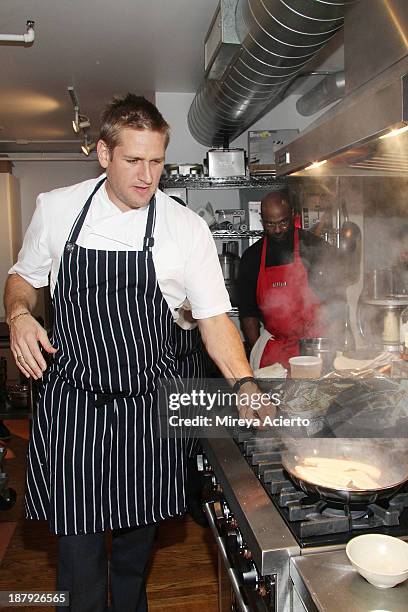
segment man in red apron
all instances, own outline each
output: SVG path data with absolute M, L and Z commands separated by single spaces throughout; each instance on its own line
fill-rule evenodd
M 243 331 L 250 349 L 260 349 L 260 360 L 253 367 L 264 367 L 278 362 L 286 367 L 290 357 L 299 355 L 299 339 L 324 336 L 326 331 L 325 315 L 321 298 L 312 286 L 310 280 L 311 275 L 318 279 L 325 274 L 321 269 L 323 258 L 331 258 L 331 248 L 321 239 L 296 227 L 294 221 L 294 213 L 284 192 L 271 192 L 262 200 L 261 217 L 264 230 L 264 237 L 245 252 L 241 260 L 240 277 L 240 314 Z M 260 321 L 266 330 L 260 334 Z

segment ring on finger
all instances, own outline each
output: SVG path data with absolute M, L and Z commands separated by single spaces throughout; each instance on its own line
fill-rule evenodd
M 23 355 L 21 354 L 19 355 L 17 355 L 17 359 L 20 361 L 25 361 L 25 359 Z

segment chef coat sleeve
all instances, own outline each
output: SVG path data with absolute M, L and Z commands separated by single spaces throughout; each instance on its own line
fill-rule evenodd
M 207 224 L 197 215 L 195 219 L 189 253 L 186 260 L 184 277 L 186 294 L 191 306 L 192 315 L 194 319 L 204 319 L 230 311 L 231 307 L 228 293 L 226 289 L 215 243 Z
M 9 271 L 9 275 L 17 273 L 35 288 L 39 288 L 48 285 L 52 261 L 50 253 L 47 227 L 44 214 L 44 207 L 42 199 L 42 193 L 37 199 L 36 208 L 31 221 L 24 238 L 22 247 L 19 253 L 17 261 Z
M 243 254 L 240 262 L 238 282 L 238 298 L 239 314 L 241 319 L 247 317 L 253 317 L 261 319 L 261 313 L 258 307 L 256 294 L 258 277 L 260 265 L 260 250 L 257 243 L 246 250 Z

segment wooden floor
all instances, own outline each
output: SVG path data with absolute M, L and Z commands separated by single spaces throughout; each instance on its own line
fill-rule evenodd
M 212 538 L 210 530 L 199 527 L 188 516 L 181 519 L 173 519 L 161 524 L 148 579 L 149 612 L 217 612 L 216 546 Z M 10 448 L 9 457 L 4 460 L 3 468 L 9 473 L 10 484 L 17 492 L 17 503 L 11 510 L 0 513 L 0 590 L 54 590 L 56 571 L 56 538 L 50 534 L 46 523 L 23 520 L 23 505 L 25 461 L 27 442 L 27 421 L 11 421 L 6 422 L 13 433 L 11 441 L 6 445 Z M 49 612 L 50 607 L 25 607 L 20 609 Z M 0 608 L 12 612 L 16 608 Z

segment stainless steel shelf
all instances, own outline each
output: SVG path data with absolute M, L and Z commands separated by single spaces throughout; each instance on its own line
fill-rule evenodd
M 161 189 L 182 187 L 190 189 L 207 189 L 258 188 L 267 187 L 276 190 L 284 189 L 286 186 L 286 180 L 283 178 L 277 178 L 270 175 L 265 176 L 235 177 L 229 178 L 212 178 L 206 177 L 184 176 L 166 178 L 162 178 L 160 185 Z
M 220 240 L 237 238 L 235 239 L 244 239 L 260 237 L 264 234 L 262 230 L 250 230 L 246 231 L 232 230 L 213 230 L 212 233 L 214 239 L 220 239 Z

